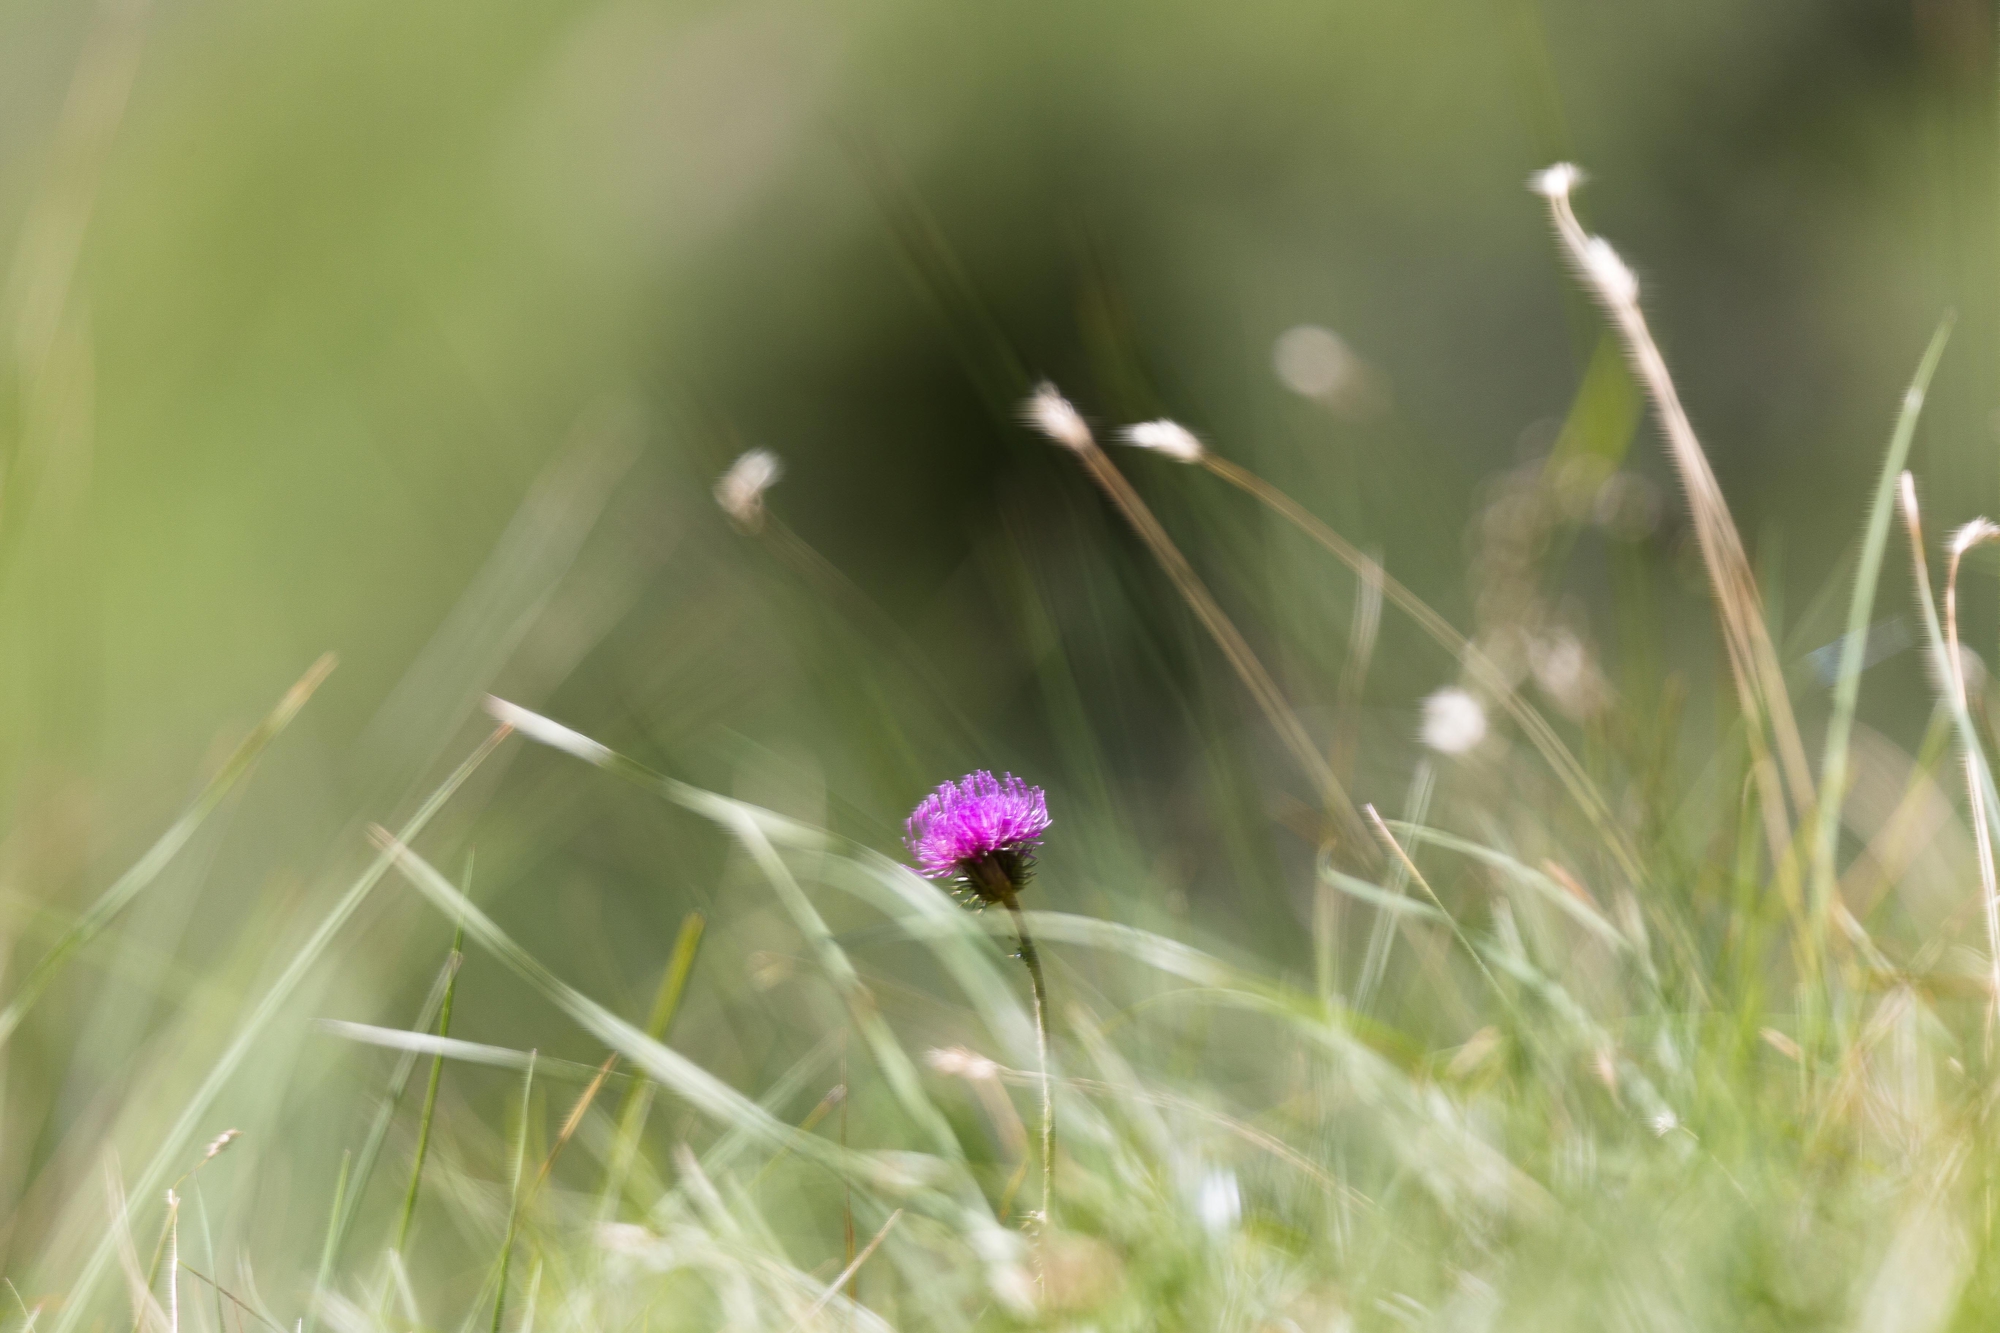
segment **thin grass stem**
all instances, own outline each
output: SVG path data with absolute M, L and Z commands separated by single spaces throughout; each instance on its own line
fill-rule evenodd
M 1837 895 L 1836 865 L 1841 811 L 1847 789 L 1850 740 L 1873 607 L 1895 501 L 1896 482 L 1905 464 L 1930 381 L 1955 323 L 1954 316 L 1947 315 L 1934 333 L 1903 399 L 1868 515 L 1840 656 L 1822 758 L 1812 864 L 1814 937 L 1824 938 L 1831 904 Z
M 1764 614 L 1761 596 L 1728 507 L 1639 304 L 1637 279 L 1607 242 L 1584 231 L 1571 206 L 1570 191 L 1581 175 L 1565 163 L 1538 175 L 1535 185 L 1547 199 L 1557 234 L 1582 278 L 1608 313 L 1654 406 L 1672 462 L 1681 479 L 1718 612 L 1718 619 L 1750 740 L 1773 857 L 1791 844 L 1784 787 L 1765 740 L 1765 726 L 1770 728 L 1794 804 L 1801 813 L 1813 804 L 1812 776 Z
M 1129 481 L 1088 433 L 1062 440 L 1139 535 L 1214 640 L 1308 780 L 1312 782 L 1342 833 L 1352 838 L 1363 833 L 1357 809 L 1329 763 L 1303 727 L 1266 668 Z
M 598 1220 L 609 1220 L 621 1197 L 647 1120 L 656 1085 L 642 1073 L 629 1086 L 619 1112 L 617 1133 L 599 1200 Z M 650 1039 L 663 1043 L 678 1011 L 705 931 L 705 918 L 699 913 L 689 913 L 682 921 L 668 963 L 655 994 L 645 1031 Z
M 521 1118 L 516 1137 L 511 1176 L 509 1216 L 498 1260 L 497 1286 L 490 1333 L 501 1333 L 512 1255 L 516 1240 L 523 1202 L 522 1180 L 531 1113 L 534 1064 L 532 1050 L 531 1059 L 524 1076 L 521 1104 Z
M 401 1255 L 406 1248 L 420 1192 L 423 1171 L 431 1139 L 445 1056 L 440 1052 L 433 1056 L 420 1116 L 410 1175 L 391 1248 L 394 1254 Z M 452 947 L 445 965 L 445 982 L 437 1017 L 437 1034 L 441 1039 L 449 1037 L 458 976 L 463 964 L 464 927 L 461 923 L 455 927 Z M 471 889 L 472 859 L 468 856 L 465 891 L 469 894 Z

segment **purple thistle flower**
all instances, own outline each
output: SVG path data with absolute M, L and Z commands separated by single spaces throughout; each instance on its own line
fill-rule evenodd
M 941 786 L 918 805 L 907 823 L 906 845 L 922 873 L 932 878 L 955 878 L 985 903 L 1004 901 L 1025 884 L 1033 866 L 1032 849 L 1050 823 L 1044 791 L 1008 774 L 1000 779 L 982 770 Z

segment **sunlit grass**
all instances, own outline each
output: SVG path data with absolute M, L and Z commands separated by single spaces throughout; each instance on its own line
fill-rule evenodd
M 369 735 L 389 761 L 342 839 L 349 866 L 233 931 L 210 973 L 145 1001 L 136 1067 L 3 1149 L 34 1228 L 6 1234 L 13 1329 L 278 1330 L 1066 1327 L 1080 1329 L 1980 1327 L 1995 1314 L 1993 1101 L 2000 920 L 1985 680 L 1959 642 L 1959 565 L 1991 532 L 1967 526 L 1949 543 L 1940 616 L 1908 457 L 1944 332 L 1927 349 L 1894 423 L 1870 510 L 1826 521 L 1864 526 L 1825 708 L 1788 667 L 1743 542 L 1645 325 L 1629 270 L 1568 211 L 1569 176 L 1546 186 L 1568 245 L 1666 426 L 1723 655 L 1696 693 L 1715 724 L 1704 731 L 1668 709 L 1670 668 L 1635 648 L 1614 668 L 1533 587 L 1461 630 L 1304 503 L 1168 420 L 1130 436 L 1168 475 L 1132 479 L 1054 388 L 1034 389 L 1029 418 L 1138 535 L 1118 572 L 1049 569 L 1004 516 L 989 551 L 1020 620 L 990 619 L 991 651 L 1020 639 L 1065 731 L 1042 875 L 1008 912 L 973 913 L 899 859 L 895 773 L 956 773 L 968 727 L 911 723 L 956 688 L 836 564 L 773 515 L 812 505 L 760 451 L 727 475 L 699 556 L 759 579 L 818 694 L 788 754 L 682 709 L 627 709 L 647 653 L 557 691 L 618 616 L 589 602 L 523 651 L 628 461 L 622 446 L 584 444 L 551 474 Z M 169 887 L 164 874 L 325 677 L 318 666 L 228 759 L 161 841 L 6 987 L 0 1043 L 36 1042 L 39 1078 L 93 1058 L 88 996 L 46 999 Z M 1173 626 L 1193 684 L 1143 729 L 1194 735 L 1188 773 L 1116 780 L 1075 678 L 1075 601 L 1114 586 L 1129 600 L 1086 626 L 1131 649 L 1098 658 L 1137 680 L 1148 617 Z M 1229 529 L 1175 531 L 1208 490 L 1255 509 L 1353 589 L 1356 626 L 1337 684 L 1293 625 L 1224 606 Z M 1910 754 L 1880 735 L 1854 746 L 1867 647 L 1900 505 L 1936 724 Z M 1576 458 L 1549 458 L 1479 521 L 1539 553 L 1604 524 L 1564 499 Z M 673 900 L 678 936 L 609 925 L 576 879 Z M 1364 727 L 1371 672 L 1422 679 Z M 1425 641 L 1375 661 L 1384 603 Z M 1409 697 L 1451 702 L 1422 748 Z M 400 798 L 391 779 L 440 770 Z M 1198 877 L 1216 910 L 1186 907 Z

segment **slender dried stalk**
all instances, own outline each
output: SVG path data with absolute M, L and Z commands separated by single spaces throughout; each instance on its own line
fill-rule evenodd
M 1332 768 L 1299 721 L 1270 674 L 1134 488 L 1096 442 L 1080 417 L 1051 385 L 1043 385 L 1028 403 L 1029 422 L 1076 455 L 1086 470 L 1141 537 L 1225 655 L 1274 730 L 1318 791 L 1343 833 L 1360 845 L 1366 845 L 1359 813 Z
M 1938 669 L 1959 735 L 1963 771 L 1968 792 L 1989 942 L 1987 1041 L 1992 1042 L 1995 1018 L 2000 1015 L 2000 874 L 1996 874 L 1991 823 L 2000 817 L 2000 799 L 1995 792 L 1968 709 L 1956 631 L 1955 592 L 1956 565 L 1964 550 L 1983 539 L 1979 524 L 1967 525 L 1953 545 L 1947 593 L 1947 630 L 1941 631 L 1932 597 L 1918 501 L 1912 476 L 1905 471 L 1899 479 L 1899 500 L 1912 548 L 1912 561 L 1919 601 L 1934 652 L 1941 658 Z
M 1791 842 L 1783 788 L 1765 743 L 1764 728 L 1769 725 L 1793 802 L 1800 813 L 1813 806 L 1813 781 L 1753 575 L 1728 508 L 1639 305 L 1637 280 L 1606 240 L 1585 233 L 1570 204 L 1569 193 L 1582 176 L 1575 168 L 1563 163 L 1538 174 L 1534 185 L 1548 200 L 1556 231 L 1583 279 L 1605 307 L 1652 402 L 1686 495 L 1707 574 L 1715 597 L 1725 645 L 1753 749 L 1753 763 L 1774 858 L 1783 857 Z
M 1988 810 L 1977 767 L 1979 760 L 1968 736 L 1962 760 L 1972 811 L 1982 888 L 1984 916 L 1989 948 L 1989 980 L 1994 1001 L 1988 1017 L 2000 1011 L 2000 878 L 1997 874 L 1988 816 L 1997 812 Z M 1964 664 L 1958 632 L 1956 587 L 1962 557 L 1975 546 L 2000 541 L 2000 527 L 1981 517 L 1961 527 L 1949 547 L 1944 605 L 1947 652 L 1945 665 L 1959 712 L 1969 713 Z M 1914 519 L 1914 491 L 1909 502 Z

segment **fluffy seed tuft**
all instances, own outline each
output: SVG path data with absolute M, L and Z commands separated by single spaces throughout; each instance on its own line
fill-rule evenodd
M 1124 442 L 1131 446 L 1162 453 L 1181 462 L 1191 464 L 1200 462 L 1206 451 L 1199 439 L 1190 431 L 1172 420 L 1163 418 L 1158 420 L 1127 426 L 1122 433 Z
M 1088 425 L 1070 402 L 1049 382 L 1043 381 L 1023 404 L 1023 418 L 1028 425 L 1062 446 L 1078 452 L 1089 450 L 1094 442 Z
M 717 503 L 737 526 L 748 532 L 760 531 L 765 518 L 764 495 L 783 475 L 783 463 L 772 451 L 760 448 L 747 451 L 718 479 L 714 491 Z

